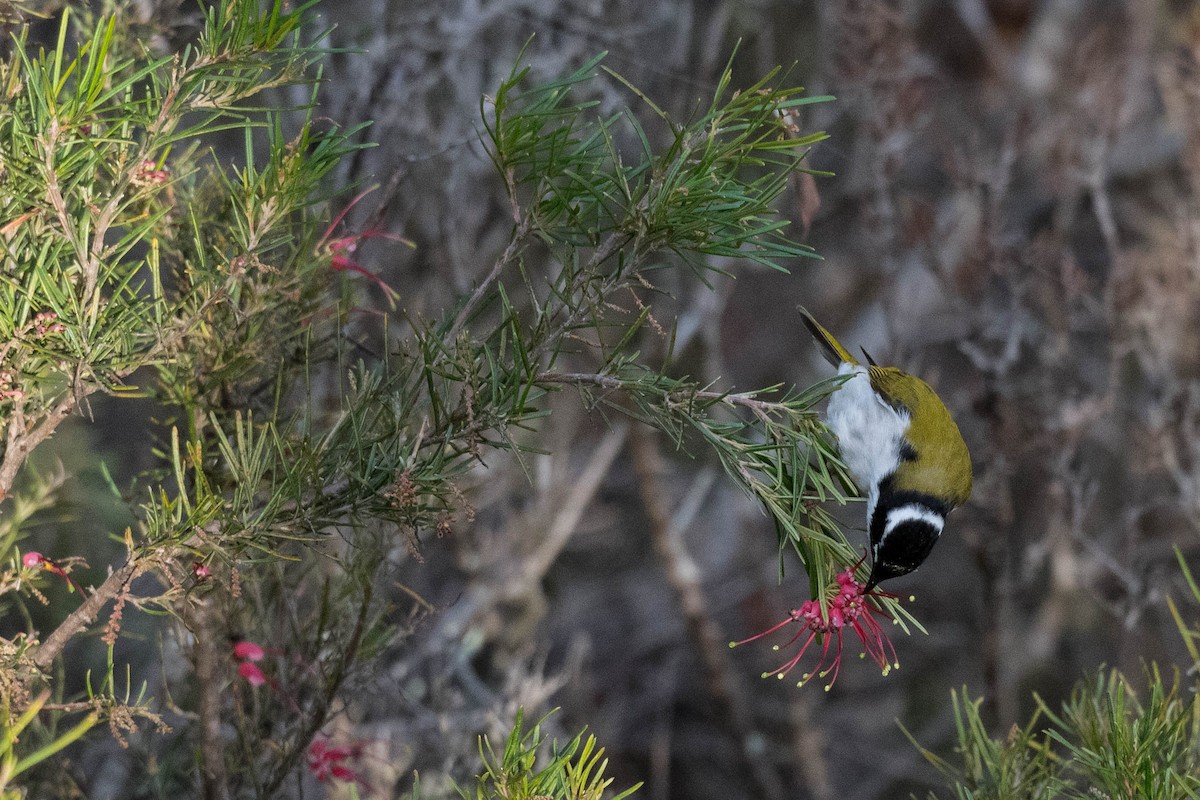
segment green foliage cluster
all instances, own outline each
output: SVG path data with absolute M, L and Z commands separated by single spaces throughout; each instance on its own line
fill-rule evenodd
M 673 370 L 673 335 L 667 332 L 666 363 L 651 363 L 633 346 L 639 331 L 662 328 L 641 296 L 655 295 L 654 271 L 670 264 L 663 254 L 677 256 L 703 281 L 706 272 L 721 270 L 713 259 L 738 258 L 783 271 L 785 259 L 814 255 L 810 248 L 789 241 L 774 208 L 790 174 L 800 170 L 808 147 L 826 137 L 820 133 L 797 135 L 792 118 L 798 108 L 832 98 L 802 95 L 799 87 L 777 88 L 778 69 L 742 91 L 731 90 L 732 71 L 726 68 L 707 107 L 690 120 L 677 121 L 634 89 L 667 133 L 667 146 L 657 151 L 639 118 L 626 110 L 608 117 L 588 116 L 594 103 L 570 101 L 594 76 L 599 58 L 562 80 L 522 91 L 523 71 L 511 75 L 484 110 L 496 165 L 504 178 L 513 214 L 514 234 L 502 258 L 455 318 L 450 335 L 472 320 L 488 359 L 476 374 L 541 391 L 560 383 L 577 386 L 590 406 L 602 403 L 666 432 L 679 448 L 693 441 L 711 449 L 731 478 L 769 510 L 779 534 L 781 572 L 786 550 L 796 554 L 807 571 L 813 596 L 823 599 L 836 571 L 858 561 L 859 554 L 820 502 L 846 503 L 851 482 L 817 413 L 818 404 L 839 384 L 836 378 L 802 391 L 776 385 L 739 393 L 715 390 Z M 520 256 L 536 242 L 547 247 L 556 270 L 544 279 L 527 274 Z M 491 304 L 481 294 L 511 260 L 522 278 L 514 289 L 497 282 Z M 920 627 L 903 606 L 889 598 L 880 601 L 906 631 L 910 622 Z M 564 356 L 591 366 L 588 372 L 558 371 Z M 625 314 L 613 306 L 616 299 L 631 294 L 636 300 Z M 476 321 L 489 308 L 497 318 L 490 329 Z M 530 389 L 513 392 L 524 402 Z
M 540 722 L 528 731 L 524 729 L 524 711 L 518 710 L 511 732 L 505 741 L 503 751 L 497 754 L 487 737 L 480 737 L 480 755 L 482 770 L 475 778 L 474 787 L 460 787 L 458 791 L 463 800 L 539 800 L 543 798 L 568 798 L 572 800 L 601 800 L 614 780 L 604 775 L 607 765 L 603 748 L 598 748 L 595 738 L 582 732 L 561 746 L 545 737 Z M 610 796 L 610 800 L 623 800 L 641 787 L 641 783 Z M 414 789 L 412 800 L 420 800 L 420 786 Z
M 1100 670 L 1091 680 L 1081 680 L 1057 712 L 1039 697 L 1037 711 L 1024 727 L 1013 726 L 1005 738 L 992 738 L 981 716 L 981 701 L 970 701 L 965 689 L 952 695 L 961 765 L 953 764 L 917 744 L 926 758 L 948 778 L 957 800 L 1051 800 L 1055 798 L 1126 800 L 1177 800 L 1200 797 L 1200 680 L 1200 653 L 1196 648 L 1200 628 L 1187 626 L 1172 602 L 1171 607 L 1192 659 L 1182 688 L 1179 673 L 1166 677 L 1157 666 L 1147 665 L 1143 692 L 1118 670 Z M 1196 603 L 1200 605 L 1200 590 L 1181 555 L 1179 561 Z
M 354 297 L 336 289 L 334 265 L 360 236 L 333 234 L 328 177 L 361 132 L 316 123 L 318 32 L 305 32 L 307 6 L 223 0 L 204 6 L 197 35 L 177 52 L 158 56 L 128 34 L 128 3 L 64 12 L 54 48 L 34 51 L 23 25 L 0 68 L 0 608 L 25 630 L 0 642 L 0 791 L 7 797 L 64 793 L 68 776 L 38 766 L 95 735 L 100 721 L 125 744 L 145 720 L 180 734 L 150 740 L 139 779 L 151 796 L 275 796 L 300 767 L 354 670 L 396 643 L 399 626 L 378 594 L 397 546 L 420 556 L 420 537 L 471 516 L 459 481 L 490 452 L 535 453 L 551 393 L 574 388 L 586 406 L 617 410 L 666 433 L 678 447 L 705 448 L 776 521 L 781 553 L 799 556 L 816 597 L 859 554 L 820 503 L 849 501 L 849 481 L 815 409 L 837 380 L 801 390 L 775 386 L 737 393 L 690 379 L 673 362 L 673 328 L 655 315 L 661 270 L 678 266 L 701 281 L 746 262 L 775 269 L 812 252 L 788 240 L 774 204 L 819 134 L 798 134 L 793 115 L 813 98 L 773 73 L 737 92 L 727 68 L 709 100 L 690 119 L 676 119 L 628 84 L 643 112 L 601 113 L 588 88 L 606 72 L 599 56 L 563 79 L 535 86 L 519 68 L 483 104 L 484 129 L 512 216 L 511 237 L 473 290 L 430 321 L 392 312 L 378 342 L 352 342 L 343 334 Z M 994 740 L 965 692 L 954 696 L 962 768 L 926 753 L 951 778 L 958 798 L 1200 798 L 1200 713 L 1193 695 L 1151 668 L 1144 702 L 1118 672 L 1102 673 L 1056 712 L 1043 703 L 1030 724 Z M 128 502 L 135 524 L 112 535 L 124 554 L 44 636 L 25 606 L 78 566 L 69 552 L 27 561 L 30 527 L 58 504 L 63 475 L 34 471 L 29 456 L 99 395 L 151 401 L 167 432 L 144 448 L 153 466 L 115 494 Z M 501 753 L 481 741 L 482 770 L 462 798 L 600 798 L 611 789 L 602 750 L 581 734 L 560 748 L 518 717 Z M 114 655 L 126 607 L 161 613 L 176 629 L 187 669 L 167 685 L 170 697 L 152 699 Z M 69 696 L 61 655 L 75 639 L 105 655 L 106 670 Z M 241 137 L 244 159 L 224 164 L 210 150 L 217 135 Z M 267 645 L 261 656 L 238 664 L 229 651 L 237 636 Z M 268 90 L 298 86 L 308 102 L 296 110 Z M 638 349 L 648 332 L 664 341 L 665 357 L 651 358 Z M 1175 616 L 1197 667 L 1200 636 Z M 888 598 L 884 609 L 902 624 L 916 622 Z M 132 589 L 143 574 L 154 588 Z
M 0 723 L 0 797 L 4 800 L 19 800 L 24 795 L 16 786 L 16 780 L 23 772 L 53 756 L 79 739 L 97 723 L 99 717 L 95 713 L 89 714 L 78 721 L 69 729 L 54 737 L 39 748 L 28 752 L 19 758 L 16 752 L 16 745 L 22 733 L 33 721 L 45 705 L 50 696 L 49 691 L 44 691 L 30 702 L 19 717 L 13 719 L 7 696 L 3 698 L 4 705 L 0 709 L 3 719 Z
M 667 432 L 679 446 L 708 446 L 736 481 L 777 517 L 783 549 L 799 552 L 817 590 L 858 555 L 815 500 L 846 500 L 846 478 L 813 408 L 835 384 L 794 392 L 775 387 L 733 394 L 676 374 L 670 359 L 655 364 L 636 349 L 647 328 L 672 338 L 653 311 L 656 271 L 677 263 L 698 276 L 745 261 L 783 270 L 783 260 L 812 254 L 787 239 L 773 204 L 819 134 L 798 135 L 793 114 L 811 101 L 775 73 L 738 92 L 727 68 L 709 103 L 690 120 L 676 120 L 630 86 L 661 133 L 648 131 L 630 110 L 600 117 L 587 88 L 601 74 L 599 57 L 560 81 L 533 87 L 517 69 L 484 104 L 485 130 L 512 213 L 512 238 L 471 293 L 430 321 L 389 312 L 377 342 L 351 341 L 344 333 L 355 298 L 334 281 L 360 235 L 337 234 L 328 177 L 360 133 L 316 122 L 318 33 L 305 30 L 307 5 L 222 0 L 204 7 L 197 35 L 177 52 L 159 55 L 129 34 L 131 3 L 64 12 L 54 49 L 34 52 L 23 26 L 0 68 L 0 367 L 0 592 L 5 612 L 23 613 L 26 628 L 0 647 L 0 692 L 13 770 L 31 767 L 103 720 L 124 745 L 134 737 L 146 753 L 140 788 L 156 796 L 274 796 L 298 770 L 353 671 L 395 643 L 398 625 L 378 594 L 397 546 L 419 556 L 421 533 L 444 530 L 472 513 L 458 481 L 490 452 L 531 453 L 552 392 L 576 386 L 589 406 L 606 404 Z M 110 534 L 124 552 L 48 633 L 36 630 L 24 604 L 80 566 L 69 551 L 27 559 L 30 528 L 58 504 L 63 475 L 35 473 L 27 459 L 72 415 L 94 413 L 98 395 L 152 402 L 165 432 L 143 446 L 151 466 L 126 487 L 109 480 L 136 522 Z M 518 723 L 502 757 L 488 751 L 477 797 L 507 796 L 518 781 L 529 796 L 601 797 L 608 784 L 594 739 L 576 739 L 535 769 L 541 736 Z M 128 608 L 163 614 L 185 667 L 155 699 L 115 657 Z M 70 697 L 60 665 L 67 644 L 84 638 L 105 657 L 106 670 Z M 216 136 L 241 138 L 245 157 L 229 164 L 212 150 Z M 69 792 L 70 773 L 43 770 L 34 792 Z M 234 659 L 230 643 L 240 637 L 265 646 L 255 660 Z M 299 110 L 279 101 L 281 86 L 308 100 Z M 167 738 L 138 730 L 145 721 L 178 734 Z

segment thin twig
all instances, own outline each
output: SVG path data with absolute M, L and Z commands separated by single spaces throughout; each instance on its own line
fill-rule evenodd
M 726 393 L 703 390 L 689 390 L 675 393 L 682 399 L 692 397 L 707 400 L 712 400 L 730 406 L 740 406 L 754 411 L 759 414 L 767 414 L 780 410 L 781 404 L 756 399 L 751 393 Z M 593 385 L 612 390 L 629 390 L 635 386 L 629 381 L 604 375 L 588 373 L 563 373 L 548 371 L 537 374 L 537 382 L 585 385 Z
M 294 769 L 310 742 L 327 720 L 329 711 L 358 654 L 371 610 L 372 588 L 368 581 L 364 586 L 354 627 L 330 673 L 318 698 L 306 710 L 304 726 L 292 739 L 285 755 L 276 761 L 274 770 L 266 783 L 263 796 L 272 797 L 281 784 Z
M 1102 164 L 1096 167 L 1090 176 L 1088 182 L 1088 189 L 1091 195 L 1095 215 L 1111 262 L 1115 264 L 1119 261 L 1122 252 L 1118 230 L 1112 205 L 1108 191 L 1106 178 Z
M 3 457 L 0 461 L 0 500 L 4 499 L 9 493 L 20 469 L 28 456 L 37 446 L 50 437 L 59 424 L 66 418 L 77 403 L 75 394 L 70 394 L 62 400 L 30 431 L 26 432 L 23 411 L 15 406 L 9 420 L 9 428 Z
M 79 404 L 102 387 L 93 383 L 85 392 L 85 382 L 77 374 L 70 392 L 61 400 L 28 432 L 21 409 L 15 406 L 9 417 L 4 453 L 0 461 L 0 502 L 7 497 L 20 469 L 32 451 L 51 436 L 57 428 Z M 113 373 L 115 380 L 123 379 L 142 367 L 152 363 L 161 353 L 167 352 L 181 342 L 201 320 L 209 307 L 225 296 L 225 291 L 219 288 L 198 307 L 190 320 L 178 325 L 166 335 L 158 339 L 134 364 Z
M 801 774 L 813 800 L 833 800 L 837 795 L 834 790 L 826 755 L 828 742 L 824 727 L 814 711 L 813 692 L 792 692 L 789 707 L 791 714 L 793 733 L 792 743 Z
M 573 487 L 553 517 L 546 536 L 539 539 L 531 554 L 526 554 L 516 570 L 517 576 L 506 581 L 478 582 L 451 606 L 443 611 L 425 643 L 421 657 L 431 657 L 444 648 L 446 641 L 456 641 L 462 637 L 471 623 L 482 610 L 489 608 L 501 600 L 521 597 L 540 584 L 570 538 L 583 514 L 600 488 L 604 478 L 628 437 L 628 426 L 613 427 L 595 450 L 581 474 L 573 480 Z
M 199 770 L 204 800 L 229 800 L 230 795 L 222 731 L 222 708 L 226 684 L 225 666 L 228 659 L 227 637 L 216 612 L 210 601 L 205 600 L 185 609 L 185 619 L 195 642 L 192 649 L 196 682 L 199 689 L 198 708 L 199 723 L 198 728 L 200 759 Z
M 523 562 L 521 572 L 521 582 L 523 586 L 534 585 L 542 580 L 566 544 L 628 438 L 628 424 L 617 424 L 606 435 L 595 449 L 584 470 L 573 482 L 571 490 L 553 519 L 539 545 Z
M 493 265 L 491 270 L 476 288 L 460 310 L 446 336 L 445 341 L 451 342 L 455 340 L 486 295 L 489 294 L 503 270 L 517 259 L 524 248 L 525 240 L 531 229 L 530 219 L 525 218 L 517 225 L 506 249 Z
M 146 562 L 145 558 L 131 557 L 124 565 L 112 573 L 100 586 L 95 588 L 83 603 L 63 620 L 32 654 L 31 659 L 35 666 L 46 671 L 72 638 L 94 622 L 103 606 L 110 600 L 116 597 L 145 568 Z
M 748 742 L 754 734 L 753 724 L 742 703 L 735 697 L 737 682 L 733 679 L 721 630 L 708 613 L 709 607 L 699 581 L 700 569 L 687 550 L 666 503 L 666 490 L 659 479 L 665 468 L 660 454 L 657 433 L 651 429 L 631 438 L 630 450 L 642 504 L 649 519 L 653 544 L 671 586 L 675 590 L 692 644 L 700 657 L 710 694 L 729 723 L 739 741 Z M 755 784 L 755 795 L 775 800 L 784 797 L 784 789 L 779 777 L 761 758 L 747 758 L 747 764 Z

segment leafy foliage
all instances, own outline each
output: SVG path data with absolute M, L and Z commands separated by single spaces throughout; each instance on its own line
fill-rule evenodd
M 953 695 L 961 768 L 918 746 L 927 759 L 952 782 L 955 797 L 961 800 L 1037 800 L 1041 798 L 1143 798 L 1147 800 L 1200 797 L 1200 705 L 1196 693 L 1196 677 L 1200 661 L 1195 661 L 1187 671 L 1193 686 L 1181 691 L 1178 673 L 1168 682 L 1157 666 L 1147 666 L 1144 702 L 1126 676 L 1115 670 L 1100 670 L 1092 680 L 1081 681 L 1058 712 L 1038 698 L 1039 709 L 1024 728 L 1014 727 L 1003 740 L 992 739 L 980 715 L 980 701 L 968 701 L 965 689 Z M 1173 602 L 1171 608 L 1192 655 L 1197 631 L 1187 628 Z M 1180 561 L 1196 603 L 1200 604 L 1200 591 L 1181 556 Z
M 733 394 L 674 374 L 669 358 L 657 364 L 636 349 L 643 332 L 671 338 L 654 313 L 655 271 L 677 264 L 700 276 L 747 261 L 775 269 L 812 251 L 787 239 L 773 204 L 819 134 L 797 135 L 790 113 L 822 99 L 777 86 L 778 71 L 738 92 L 727 67 L 706 108 L 693 119 L 677 121 L 632 87 L 662 137 L 627 110 L 601 117 L 586 93 L 601 76 L 599 56 L 560 81 L 531 87 L 517 68 L 484 105 L 485 127 L 512 214 L 512 236 L 475 290 L 431 321 L 390 314 L 376 344 L 344 336 L 354 297 L 332 291 L 334 270 L 366 271 L 346 259 L 361 235 L 333 236 L 341 214 L 326 228 L 329 173 L 356 145 L 357 128 L 332 130 L 314 118 L 316 49 L 302 37 L 305 8 L 224 0 L 206 9 L 198 36 L 178 53 L 157 57 L 122 34 L 121 4 L 107 17 L 64 12 L 55 49 L 32 54 L 24 28 L 0 78 L 10 102 L 0 108 L 0 214 L 0 419 L 7 430 L 0 454 L 0 496 L 11 508 L 0 521 L 3 593 L 17 608 L 80 565 L 68 554 L 18 553 L 29 519 L 55 506 L 59 477 L 34 473 L 27 457 L 94 396 L 148 399 L 163 420 L 163 436 L 145 448 L 152 466 L 115 493 L 130 504 L 135 524 L 115 535 L 125 554 L 43 638 L 32 624 L 2 652 L 10 726 L 31 724 L 32 687 L 66 688 L 52 670 L 69 642 L 101 629 L 107 668 L 85 695 L 56 704 L 56 712 L 104 720 L 124 745 L 143 719 L 165 730 L 164 713 L 186 734 L 167 742 L 147 763 L 179 763 L 199 752 L 198 781 L 210 797 L 240 792 L 272 797 L 297 770 L 356 667 L 396 642 L 401 629 L 378 596 L 397 544 L 420 560 L 422 532 L 444 532 L 474 513 L 458 482 L 490 452 L 534 453 L 552 392 L 575 386 L 589 406 L 604 404 L 667 432 L 679 447 L 710 447 L 729 475 L 777 519 L 781 550 L 800 555 L 817 596 L 857 555 L 820 501 L 846 502 L 848 481 L 814 409 L 836 381 L 801 391 L 776 387 Z M 540 728 L 524 733 L 519 719 L 502 755 L 487 751 L 477 797 L 557 794 L 599 798 L 609 784 L 595 740 L 577 737 L 536 770 Z M 164 614 L 189 667 L 155 700 L 115 659 L 126 607 Z M 311 770 L 316 780 L 352 774 L 349 751 L 331 743 Z M 231 165 L 205 150 L 215 134 L 241 136 L 245 157 Z M 146 766 L 145 782 L 162 796 L 176 796 L 191 779 Z M 301 83 L 306 108 L 292 109 L 264 91 Z M 47 742 L 68 742 L 40 721 Z
M 561 747 L 545 738 L 540 723 L 525 731 L 523 710 L 518 710 L 512 729 L 500 754 L 495 751 L 487 737 L 480 737 L 480 756 L 483 769 L 476 777 L 473 792 L 468 788 L 460 788 L 459 793 L 463 800 L 536 800 L 543 798 L 582 800 L 601 800 L 614 780 L 603 775 L 607 765 L 603 748 L 597 748 L 595 737 L 581 733 Z M 642 784 L 637 785 L 610 796 L 610 800 L 621 800 L 633 794 Z M 418 800 L 419 794 L 414 792 L 413 800 Z
M 7 800 L 17 800 L 23 796 L 17 788 L 9 788 L 21 774 L 36 765 L 50 758 L 77 740 L 96 724 L 99 715 L 93 713 L 85 716 L 68 729 L 54 736 L 46 743 L 35 749 L 29 749 L 26 755 L 18 757 L 15 751 L 15 746 L 20 736 L 30 725 L 45 705 L 50 695 L 47 690 L 29 702 L 19 717 L 13 719 L 5 696 L 4 707 L 0 709 L 0 798 Z

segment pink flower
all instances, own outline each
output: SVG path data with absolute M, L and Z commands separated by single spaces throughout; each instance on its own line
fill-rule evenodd
M 249 682 L 251 686 L 258 687 L 268 683 L 268 679 L 262 670 L 255 662 L 261 661 L 265 656 L 265 651 L 259 644 L 246 640 L 242 640 L 235 643 L 233 647 L 233 655 L 239 662 L 238 673 Z
M 361 782 L 361 778 L 351 769 L 342 763 L 348 759 L 357 755 L 357 748 L 333 747 L 327 739 L 314 739 L 308 749 L 306 759 L 308 767 L 318 781 L 325 783 L 331 778 L 346 781 Z
M 330 260 L 330 267 L 336 271 L 348 271 L 357 273 L 373 281 L 393 304 L 398 297 L 398 293 L 377 275 L 366 269 L 351 258 L 361 241 L 374 238 L 379 238 L 403 243 L 411 247 L 415 246 L 412 242 L 400 236 L 375 229 L 336 238 L 331 238 L 334 231 L 353 207 L 373 189 L 368 189 L 355 197 L 333 220 L 317 243 L 318 249 L 328 253 Z
M 160 185 L 165 183 L 169 180 L 170 172 L 166 166 L 160 169 L 154 160 L 147 159 L 142 162 L 134 176 L 134 182 L 144 184 L 156 184 Z
M 840 666 L 843 645 L 842 634 L 847 627 L 857 635 L 862 645 L 864 655 L 869 656 L 886 675 L 899 665 L 895 649 L 874 614 L 882 612 L 867 602 L 864 586 L 854 578 L 854 568 L 850 567 L 836 575 L 836 594 L 829 598 L 824 609 L 817 600 L 809 600 L 790 612 L 787 618 L 763 632 L 738 642 L 731 643 L 731 647 L 749 643 L 769 635 L 793 622 L 798 623 L 799 629 L 782 647 L 787 647 L 804 638 L 803 642 L 794 656 L 773 671 L 764 673 L 763 677 L 775 676 L 782 679 L 798 665 L 814 641 L 820 639 L 821 653 L 815 666 L 804 674 L 797 685 L 803 685 L 815 676 L 830 677 L 825 689 L 829 690 L 836 680 Z
M 238 668 L 239 675 L 246 679 L 249 684 L 253 687 L 258 687 L 267 683 L 267 678 L 261 669 L 255 664 L 250 661 L 243 661 Z
M 331 254 L 330 265 L 334 271 L 349 271 L 357 273 L 374 282 L 389 299 L 394 300 L 398 297 L 398 293 L 381 278 L 363 267 L 350 257 L 357 249 L 358 243 L 362 240 L 370 238 L 383 238 L 394 239 L 393 235 L 375 231 L 368 231 L 358 235 L 341 237 L 330 241 L 327 246 Z
M 253 641 L 243 640 L 236 643 L 233 648 L 234 655 L 237 660 L 254 662 L 261 661 L 265 656 L 265 650 Z
M 71 591 L 78 591 L 81 596 L 87 596 L 80 585 L 59 565 L 39 552 L 35 551 L 29 551 L 22 556 L 22 565 L 26 568 L 40 568 L 59 576 L 66 581 Z
M 194 561 L 192 565 L 192 574 L 197 581 L 203 581 L 211 577 L 212 573 L 211 568 L 202 562 Z
M 34 319 L 34 329 L 37 336 L 42 337 L 52 333 L 60 333 L 66 330 L 65 326 L 61 323 L 57 321 L 57 314 L 54 312 L 41 312 L 36 315 Z

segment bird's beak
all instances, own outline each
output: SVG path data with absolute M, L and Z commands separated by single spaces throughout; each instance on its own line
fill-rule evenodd
M 880 579 L 876 577 L 875 569 L 873 567 L 867 583 L 862 593 L 864 596 L 868 594 L 877 586 Z

